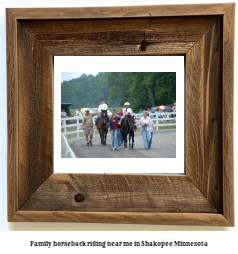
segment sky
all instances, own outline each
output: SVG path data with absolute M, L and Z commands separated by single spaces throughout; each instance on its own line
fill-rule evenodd
M 91 74 L 95 76 L 99 73 L 97 72 L 61 72 L 61 84 L 64 81 L 68 81 L 72 79 L 75 79 L 79 77 L 83 74 L 87 74 L 87 75 Z

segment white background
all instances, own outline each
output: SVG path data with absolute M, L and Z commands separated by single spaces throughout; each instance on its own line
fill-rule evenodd
M 54 57 L 54 110 L 55 108 L 54 117 L 54 172 L 61 173 L 184 173 L 184 56 L 143 56 L 143 66 L 141 63 L 141 57 L 136 56 L 103 56 L 75 57 Z M 108 165 L 113 163 L 114 167 L 106 167 L 100 168 L 94 166 L 105 158 L 91 158 L 88 164 L 88 158 L 80 158 L 76 159 L 68 158 L 61 158 L 61 129 L 59 124 L 61 112 L 61 72 L 78 72 L 76 71 L 87 72 L 91 71 L 96 72 L 116 72 L 120 71 L 125 72 L 176 72 L 176 97 L 177 101 L 176 124 L 176 158 L 106 158 Z M 107 145 L 111 146 L 111 135 L 108 133 Z M 122 167 L 121 163 L 126 163 L 127 167 Z M 158 166 L 147 166 L 152 163 Z M 87 167 L 83 166 L 86 162 Z
M 7 203 L 6 193 L 7 187 L 7 164 L 6 160 L 7 152 L 7 128 L 6 119 L 7 115 L 6 106 L 6 69 L 5 8 L 8 7 L 68 7 L 91 6 L 105 6 L 159 4 L 180 4 L 203 3 L 214 3 L 233 2 L 229 0 L 215 1 L 211 0 L 207 1 L 198 1 L 194 0 L 186 1 L 165 1 L 161 0 L 155 1 L 135 1 L 131 0 L 111 1 L 93 1 L 59 0 L 55 1 L 43 0 L 37 0 L 33 1 L 27 0 L 1 0 L 0 7 L 0 81 L 0 101 L 1 117 L 0 132 L 1 136 L 0 141 L 0 166 L 1 172 L 0 181 L 0 229 L 4 231 L 25 231 L 30 230 L 38 232 L 0 232 L 0 244 L 5 253 L 10 253 L 11 251 L 18 252 L 32 253 L 33 249 L 29 249 L 29 241 L 34 240 L 39 241 L 63 239 L 81 240 L 85 237 L 95 241 L 97 236 L 101 238 L 114 240 L 127 239 L 127 241 L 141 238 L 142 236 L 147 239 L 155 240 L 164 239 L 168 241 L 179 239 L 185 241 L 192 238 L 198 240 L 206 240 L 210 242 L 210 247 L 205 249 L 190 248 L 172 249 L 168 249 L 169 251 L 174 250 L 178 253 L 202 253 L 223 253 L 226 251 L 233 253 L 237 253 L 237 247 L 236 243 L 238 235 L 238 226 L 233 228 L 213 227 L 166 226 L 150 225 L 100 224 L 84 223 L 86 224 L 69 223 L 7 223 L 6 209 Z M 236 111 L 238 107 L 237 84 L 237 75 L 235 72 L 235 94 L 234 107 L 235 111 L 234 118 L 234 151 L 236 155 L 238 150 L 237 133 L 238 115 Z M 235 205 L 236 211 L 236 217 L 238 217 L 237 194 L 238 174 L 237 175 L 238 162 L 238 156 L 234 155 L 235 169 L 235 189 L 236 201 Z M 78 231 L 92 231 L 99 230 L 116 232 L 73 232 L 69 233 L 53 232 L 40 232 L 40 231 L 56 230 L 61 231 L 65 230 Z M 55 249 L 54 253 L 60 253 L 71 249 Z M 237 71 L 237 49 L 235 52 L 235 68 Z M 34 249 L 35 253 L 42 253 L 43 248 Z M 138 251 L 143 252 L 149 250 L 152 254 L 152 249 L 139 249 Z M 118 232 L 121 231 L 132 231 L 149 231 L 151 232 Z M 238 23 L 236 18 L 236 39 L 237 35 Z M 158 253 L 161 249 L 153 249 L 154 253 Z M 73 252 L 78 253 L 81 251 L 77 249 Z M 159 232 L 162 231 L 171 231 L 173 232 Z M 88 252 L 94 250 L 89 248 Z M 53 253 L 53 248 L 49 250 Z M 164 253 L 168 253 L 164 248 Z M 209 232 L 210 231 L 220 231 L 218 232 Z M 199 232 L 204 230 L 208 232 Z M 238 12 L 236 6 L 236 14 Z M 182 232 L 174 232 L 176 231 L 184 231 Z M 236 218 L 236 224 L 238 223 Z

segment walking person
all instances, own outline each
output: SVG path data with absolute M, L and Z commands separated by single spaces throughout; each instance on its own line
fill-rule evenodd
M 123 138 L 120 127 L 118 130 L 118 144 L 120 147 L 123 143 Z M 121 107 L 120 110 L 119 114 L 118 112 L 117 114 L 121 119 L 123 116 L 123 107 Z
M 154 123 L 152 120 L 151 133 L 151 138 L 148 145 L 148 149 L 152 148 L 151 147 L 153 136 L 153 132 L 155 129 Z M 148 114 L 149 116 L 149 113 Z
M 144 144 L 146 151 L 148 150 L 148 146 L 151 139 L 151 131 L 152 125 L 153 123 L 151 119 L 148 115 L 148 113 L 147 111 L 143 111 L 143 117 L 134 125 L 139 126 L 141 126 L 141 131 L 144 143 Z
M 123 138 L 120 127 L 118 129 L 118 146 L 122 146 L 121 145 L 123 142 Z M 123 107 L 121 107 L 121 111 L 118 113 L 114 108 L 112 112 L 113 114 L 116 113 L 116 115 L 120 117 L 120 119 L 123 115 Z
M 82 120 L 83 132 L 85 136 L 86 140 L 87 146 L 92 146 L 92 141 L 94 129 L 93 128 L 93 117 L 96 115 L 100 115 L 97 113 L 89 113 L 89 109 L 87 107 L 85 110 L 85 114 Z M 88 135 L 90 135 L 89 141 L 88 139 Z
M 113 113 L 112 117 L 109 120 L 109 126 L 111 134 L 112 142 L 113 151 L 114 149 L 115 151 L 118 147 L 118 132 L 119 128 L 118 125 L 120 122 L 121 119 L 118 115 L 117 117 L 117 113 Z

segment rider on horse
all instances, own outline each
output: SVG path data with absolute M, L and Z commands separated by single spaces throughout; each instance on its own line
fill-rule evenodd
M 125 115 L 131 114 L 132 117 L 133 113 L 133 112 L 131 108 L 130 107 L 130 103 L 128 102 L 127 101 L 124 105 L 125 108 L 123 108 L 123 113 L 122 122 L 123 122 Z M 135 118 L 134 121 L 135 123 Z
M 108 110 L 108 107 L 106 103 L 105 105 L 105 100 L 106 99 L 102 98 L 100 99 L 101 103 L 98 108 L 98 112 L 101 116 L 101 110 Z M 98 123 L 99 117 L 98 115 L 95 120 L 95 129 L 97 129 L 98 131 L 97 121 Z
M 127 150 L 127 136 L 129 133 L 129 147 L 131 147 L 133 149 L 134 145 L 134 130 L 135 120 L 133 116 L 133 112 L 131 108 L 130 109 L 130 104 L 131 103 L 127 102 L 124 104 L 125 108 L 123 108 L 123 115 L 121 123 L 121 130 L 123 138 L 124 144 L 125 149 Z M 130 145 L 130 141 L 132 137 L 132 142 L 131 146 Z
M 130 113 L 132 116 L 132 109 L 128 107 L 130 107 L 130 103 L 128 102 L 127 102 L 124 104 L 125 108 L 123 108 L 123 118 L 126 114 Z

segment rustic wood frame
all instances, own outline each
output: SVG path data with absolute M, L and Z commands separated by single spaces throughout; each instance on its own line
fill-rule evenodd
M 227 4 L 120 7 L 86 8 L 50 8 L 6 9 L 7 36 L 8 140 L 8 221 L 15 222 L 87 222 L 161 224 L 166 225 L 199 225 L 234 226 L 233 141 L 233 83 L 234 61 L 234 29 L 235 3 Z M 171 175 L 57 174 L 53 174 L 53 58 L 57 55 L 186 55 L 186 74 L 185 125 L 186 175 Z

